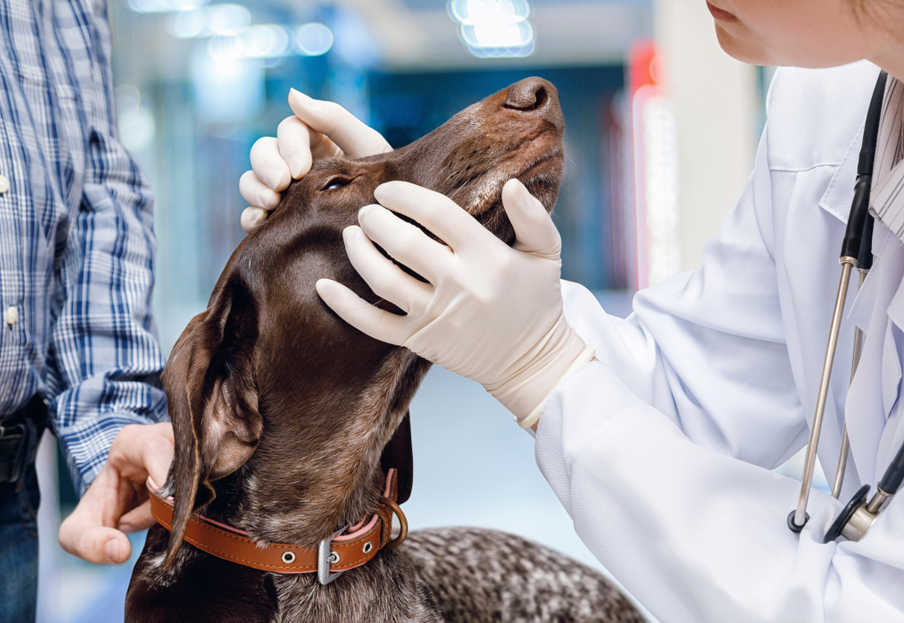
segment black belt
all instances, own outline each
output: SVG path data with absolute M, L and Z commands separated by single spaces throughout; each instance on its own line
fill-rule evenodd
M 7 417 L 0 419 L 0 484 L 16 483 L 34 461 L 38 443 L 46 420 L 46 405 L 39 396 L 35 396 L 23 407 Z

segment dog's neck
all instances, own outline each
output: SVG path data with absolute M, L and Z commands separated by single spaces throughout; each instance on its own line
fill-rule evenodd
M 380 465 L 381 453 L 405 415 L 410 397 L 429 365 L 419 360 L 400 368 L 396 363 L 385 368 L 399 370 L 395 379 L 380 378 L 362 390 L 352 399 L 337 392 L 329 396 L 308 396 L 291 402 L 281 399 L 262 400 L 265 421 L 264 432 L 254 456 L 233 475 L 212 483 L 217 497 L 201 511 L 207 516 L 246 531 L 261 542 L 285 542 L 311 547 L 337 530 L 370 516 L 377 507 L 386 479 Z M 290 416 L 268 417 L 266 411 L 272 408 L 298 410 Z M 320 416 L 311 418 L 310 410 L 316 405 Z

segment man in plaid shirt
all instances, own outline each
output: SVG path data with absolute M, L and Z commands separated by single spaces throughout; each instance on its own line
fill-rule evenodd
M 105 0 L 0 0 L 0 341 L 0 622 L 34 620 L 37 568 L 36 506 L 39 499 L 32 455 L 41 430 L 48 426 L 60 441 L 82 502 L 61 527 L 59 539 L 66 550 L 93 562 L 124 562 L 131 549 L 124 533 L 151 525 L 142 485 L 149 474 L 162 483 L 172 455 L 172 434 L 158 377 L 163 362 L 150 315 L 154 248 L 152 196 L 137 166 L 116 138 L 110 66 L 110 39 Z

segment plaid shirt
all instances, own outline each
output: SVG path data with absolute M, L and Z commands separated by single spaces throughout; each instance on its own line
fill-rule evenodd
M 105 0 L 0 0 L 0 173 L 10 184 L 0 199 L 0 418 L 13 412 L 38 392 L 49 402 L 49 424 L 61 442 L 78 490 L 83 492 L 104 463 L 112 440 L 125 424 L 157 422 L 166 416 L 165 399 L 158 382 L 163 363 L 150 313 L 154 247 L 152 195 L 137 166 L 116 138 L 110 65 L 111 42 Z

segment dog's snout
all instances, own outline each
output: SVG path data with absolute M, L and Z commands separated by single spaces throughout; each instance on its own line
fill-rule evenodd
M 526 112 L 541 111 L 549 106 L 552 98 L 555 94 L 555 87 L 546 80 L 536 77 L 532 77 L 521 80 L 509 87 L 503 107 Z
M 552 124 L 560 130 L 563 128 L 563 121 L 556 88 L 548 81 L 538 77 L 531 77 L 522 80 L 510 86 L 506 92 L 506 96 L 502 105 L 503 109 L 517 112 L 526 115 L 538 117 Z

